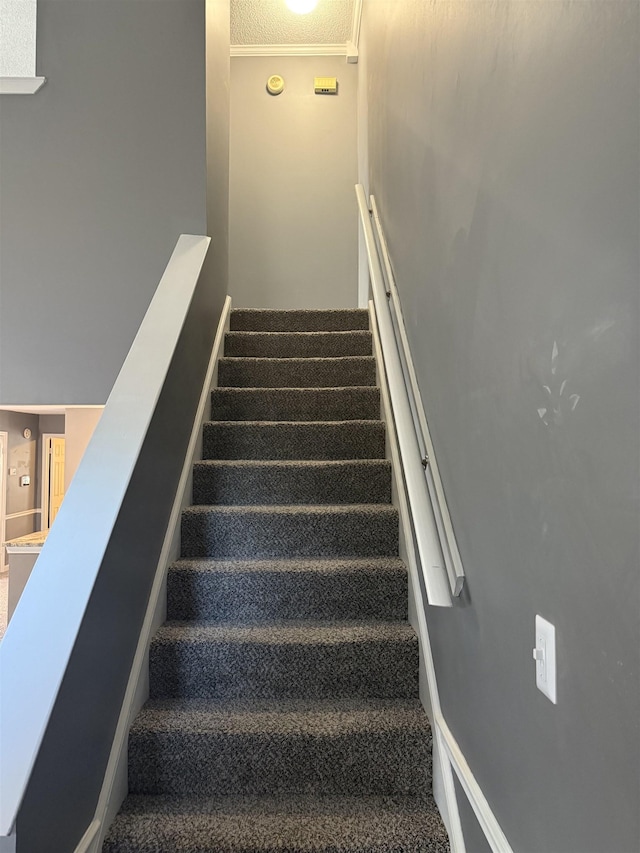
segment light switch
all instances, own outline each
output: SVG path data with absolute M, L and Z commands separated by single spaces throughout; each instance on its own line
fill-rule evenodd
M 535 646 L 533 650 L 533 656 L 536 668 L 536 686 L 542 692 L 555 704 L 557 703 L 556 690 L 556 653 L 555 626 L 537 614 L 535 620 Z
M 338 91 L 338 82 L 336 77 L 314 77 L 314 90 L 315 94 L 330 94 L 335 95 Z

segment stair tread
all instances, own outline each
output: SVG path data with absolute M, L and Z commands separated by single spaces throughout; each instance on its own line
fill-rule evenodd
M 206 853 L 259 853 L 391 853 L 444 853 L 449 850 L 448 839 L 432 797 L 383 797 L 379 796 L 337 797 L 282 796 L 278 797 L 200 797 L 140 796 L 132 795 L 127 798 L 106 839 L 105 853 L 118 850 L 160 853 L 192 853 L 196 850 Z M 122 841 L 127 847 L 114 846 Z
M 369 317 L 367 309 L 322 309 L 318 310 L 308 309 L 283 310 L 277 309 L 233 309 L 230 318 L 230 327 L 232 331 L 240 330 L 259 331 L 348 331 L 369 328 Z
M 181 558 L 171 565 L 170 571 L 217 572 L 221 573 L 236 572 L 269 572 L 341 573 L 355 573 L 366 571 L 406 573 L 406 569 L 400 557 L 372 557 L 368 558 L 323 558 L 297 559 L 293 558 L 244 560 L 214 560 L 203 558 Z
M 318 395 L 334 392 L 338 393 L 367 392 L 373 393 L 374 390 L 378 390 L 377 386 L 365 385 L 337 385 L 335 386 L 324 386 L 320 387 L 314 386 L 276 386 L 272 387 L 266 386 L 222 386 L 212 389 L 213 392 L 231 392 L 243 394 L 258 393 L 274 393 L 303 395 L 308 394 Z M 308 361 L 308 359 L 299 359 L 303 361 Z M 289 361 L 291 359 L 282 359 Z
M 271 736 L 275 734 L 296 735 L 341 736 L 350 732 L 376 732 L 406 730 L 429 732 L 430 726 L 419 699 L 368 699 L 287 700 L 258 702 L 252 701 L 217 704 L 209 700 L 173 698 L 148 700 L 131 726 L 131 736 L 145 732 L 171 733 L 176 732 L 219 735 L 228 734 L 245 734 Z
M 354 355 L 372 355 L 372 333 L 367 330 L 333 331 L 253 331 L 228 331 L 225 336 L 225 356 L 255 356 L 262 357 L 269 356 L 285 358 L 345 356 Z
M 392 504 L 283 504 L 279 505 L 263 504 L 248 504 L 246 505 L 192 505 L 186 508 L 182 513 L 195 515 L 211 513 L 218 513 L 222 515 L 233 516 L 244 514 L 267 515 L 271 514 L 286 515 L 345 515 L 356 514 L 379 515 L 397 515 L 397 510 Z
M 332 622 L 321 620 L 302 619 L 276 621 L 265 624 L 214 623 L 201 621 L 167 621 L 159 628 L 154 638 L 153 643 L 183 641 L 192 642 L 232 642 L 239 643 L 328 645 L 372 641 L 395 641 L 416 642 L 415 631 L 408 622 L 375 620 L 344 620 Z
M 205 459 L 195 463 L 195 467 L 254 468 L 307 468 L 311 469 L 326 468 L 340 469 L 345 467 L 364 468 L 391 468 L 391 461 L 384 459 L 323 460 L 285 460 L 243 459 L 239 460 L 215 459 Z
M 340 382 L 343 386 L 376 386 L 375 358 L 371 355 L 354 356 L 314 357 L 296 357 L 280 358 L 274 357 L 224 356 L 218 360 L 218 386 L 223 387 L 334 387 Z
M 261 337 L 274 338 L 278 337 L 285 338 L 289 336 L 293 338 L 298 337 L 318 338 L 322 337 L 331 336 L 348 339 L 354 336 L 358 337 L 367 336 L 369 340 L 372 334 L 370 330 L 366 329 L 355 329 L 351 330 L 301 330 L 297 331 L 289 330 L 231 330 L 225 335 L 232 338 L 239 338 L 245 336 L 249 337 L 253 336 L 256 338 Z
M 360 419 L 351 421 L 205 421 L 205 426 L 216 427 L 222 427 L 232 425 L 240 429 L 259 426 L 271 429 L 276 429 L 279 427 L 298 427 L 301 431 L 312 427 L 319 428 L 325 427 L 330 428 L 338 427 L 347 428 L 352 428 L 360 426 L 368 427 L 372 424 L 383 424 L 382 420 L 364 420 Z
M 259 363 L 274 362 L 291 364 L 291 362 L 298 361 L 305 365 L 317 362 L 323 364 L 330 362 L 337 362 L 341 364 L 345 364 L 351 362 L 375 362 L 375 357 L 372 355 L 345 355 L 343 356 L 318 356 L 306 357 L 302 356 L 296 357 L 256 356 L 222 356 L 219 360 L 232 363 L 241 362 L 255 362 Z
M 330 459 L 385 458 L 385 424 L 379 419 L 337 421 L 232 421 L 213 421 L 205 423 L 203 434 L 203 455 L 207 458 L 248 459 Z
M 261 420 L 276 421 L 287 418 L 292 421 L 345 420 L 352 421 L 359 420 L 380 419 L 380 389 L 375 385 L 346 385 L 320 387 L 244 387 L 230 386 L 213 389 L 211 397 L 211 421 L 232 420 Z

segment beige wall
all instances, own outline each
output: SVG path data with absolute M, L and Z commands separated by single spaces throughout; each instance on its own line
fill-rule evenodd
M 357 65 L 348 65 L 343 57 L 233 57 L 231 64 L 230 244 L 230 291 L 236 307 L 275 308 L 354 308 L 357 298 L 357 216 L 354 188 L 357 178 L 357 135 L 356 131 Z M 339 83 L 338 96 L 314 95 L 314 76 L 337 76 Z M 276 73 L 285 79 L 284 93 L 271 97 L 266 90 L 267 78 Z
M 84 408 L 67 408 L 65 416 L 65 493 L 66 493 L 93 433 L 103 411 L 103 407 L 88 407 Z

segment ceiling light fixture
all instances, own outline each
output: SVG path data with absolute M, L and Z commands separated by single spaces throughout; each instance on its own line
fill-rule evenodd
M 287 7 L 293 12 L 299 14 L 305 14 L 311 12 L 317 6 L 318 0 L 285 0 Z

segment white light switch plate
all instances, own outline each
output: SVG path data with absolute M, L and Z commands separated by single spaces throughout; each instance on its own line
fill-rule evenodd
M 556 688 L 556 647 L 555 626 L 537 614 L 535 620 L 535 647 L 533 652 L 536 668 L 536 686 L 542 692 L 555 704 L 557 703 Z

